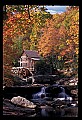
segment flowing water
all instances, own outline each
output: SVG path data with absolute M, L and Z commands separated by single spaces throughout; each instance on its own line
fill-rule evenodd
M 42 87 L 40 92 L 36 93 L 32 95 L 33 99 L 37 99 L 42 97 L 46 97 L 45 88 L 46 87 Z

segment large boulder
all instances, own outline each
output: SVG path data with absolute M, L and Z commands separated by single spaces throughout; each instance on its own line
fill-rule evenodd
M 18 97 L 13 97 L 11 100 L 12 103 L 25 107 L 31 108 L 35 108 L 36 106 L 36 104 L 35 106 L 33 102 L 31 102 L 25 98 L 20 96 L 16 96 Z

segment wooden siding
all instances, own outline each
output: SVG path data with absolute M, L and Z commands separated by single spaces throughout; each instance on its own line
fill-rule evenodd
M 25 53 L 25 51 L 23 52 L 19 61 L 20 65 L 20 67 L 23 67 L 27 69 L 28 68 L 30 70 L 34 70 L 34 66 L 35 62 L 39 60 L 40 58 L 37 53 L 38 52 L 28 50 L 27 49 Z
M 26 67 L 24 68 L 34 69 L 34 62 L 35 64 L 34 59 L 33 61 L 30 57 L 29 59 L 24 53 L 21 57 L 19 63 L 20 61 L 20 67 Z

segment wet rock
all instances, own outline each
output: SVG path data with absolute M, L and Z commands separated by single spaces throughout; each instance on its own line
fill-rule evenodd
M 65 114 L 64 117 L 78 117 L 78 107 L 70 107 L 63 109 L 65 110 Z
M 18 97 L 13 97 L 11 100 L 12 103 L 22 106 L 30 108 L 35 108 L 36 106 L 36 104 L 35 106 L 33 102 L 31 102 L 25 98 L 24 98 L 20 96 L 16 96 Z
M 67 105 L 66 101 L 56 100 L 58 101 L 55 101 L 52 103 L 51 104 L 52 107 L 56 109 L 57 108 L 62 108 L 62 109 L 67 107 Z
M 54 110 L 56 111 L 55 114 L 56 117 L 63 117 L 65 113 L 65 110 L 60 107 L 58 107 Z
M 66 105 L 66 102 L 64 101 L 62 101 L 58 99 L 58 100 L 54 102 L 56 105 L 61 105 L 59 106 L 63 105 Z
M 38 99 L 31 99 L 31 101 L 37 105 L 41 106 L 39 105 L 45 105 L 46 101 L 45 99 L 40 98 Z
M 7 99 L 4 99 L 3 102 L 3 115 L 10 115 L 21 116 L 21 115 L 25 116 L 29 117 L 28 116 L 36 114 L 35 113 L 35 109 L 25 107 L 18 105 L 12 103 L 11 100 Z
M 71 94 L 73 94 L 77 95 L 78 93 L 78 89 L 74 89 L 76 90 L 71 90 Z
M 36 113 L 32 115 L 27 116 L 30 117 L 36 117 L 37 114 Z

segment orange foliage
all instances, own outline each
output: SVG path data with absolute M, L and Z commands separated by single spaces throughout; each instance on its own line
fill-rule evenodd
M 3 25 L 4 23 L 3 28 L 3 55 L 4 67 L 3 65 L 4 71 L 4 75 L 8 75 L 12 73 L 10 71 L 9 73 L 11 66 L 12 68 L 12 62 L 14 56 L 15 58 L 15 55 L 16 51 L 13 51 L 13 47 L 14 43 L 13 40 L 21 35 L 23 35 L 27 33 L 27 31 L 28 33 L 27 28 L 30 28 L 30 23 L 32 23 L 31 19 L 30 22 L 28 18 L 28 13 L 26 12 L 24 13 L 16 13 L 12 15 L 10 13 L 6 14 L 8 15 L 8 19 L 5 21 L 4 21 Z

